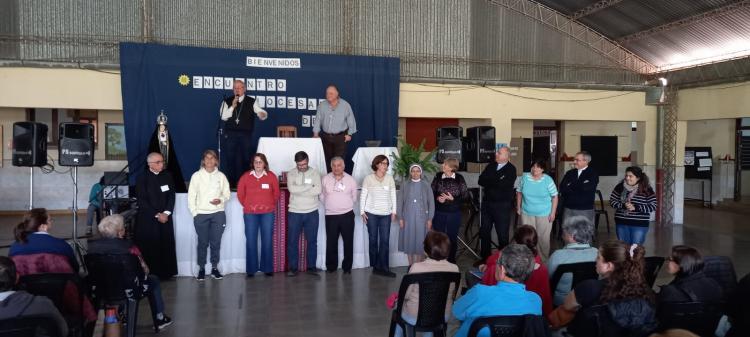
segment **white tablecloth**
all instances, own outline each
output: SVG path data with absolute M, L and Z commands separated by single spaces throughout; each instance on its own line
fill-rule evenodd
M 242 208 L 236 197 L 236 193 L 232 193 L 231 199 L 226 205 L 227 224 L 222 239 L 219 269 L 224 273 L 245 273 L 245 244 L 244 223 L 242 213 Z M 174 214 L 174 220 L 178 276 L 193 276 L 197 274 L 197 237 L 187 203 L 187 193 L 177 193 Z M 360 216 L 355 216 L 353 268 L 364 268 L 369 267 L 368 234 Z M 398 250 L 399 227 L 395 222 L 391 226 L 390 245 L 390 256 L 389 261 L 391 267 L 409 265 L 406 255 Z M 325 270 L 326 237 L 325 230 L 324 208 L 322 204 L 319 211 L 320 217 L 317 245 L 317 267 Z M 339 264 L 343 258 L 343 242 L 339 237 Z M 210 252 L 208 252 L 206 269 L 210 269 Z M 355 214 L 358 214 L 358 204 L 355 204 Z
M 314 168 L 319 172 L 326 173 L 327 169 L 321 140 L 318 138 L 292 138 L 260 137 L 256 152 L 263 153 L 267 158 L 270 170 L 279 175 L 283 172 L 288 171 L 295 167 L 294 154 L 299 151 L 305 151 L 309 157 L 309 166 Z
M 386 155 L 391 163 L 393 160 L 390 154 L 394 153 L 399 154 L 397 147 L 361 147 L 357 149 L 352 158 L 354 164 L 352 172 L 353 177 L 359 186 L 361 186 L 363 179 L 368 175 L 373 173 L 371 166 L 373 159 L 378 155 Z M 392 166 L 390 164 L 387 173 L 393 175 Z

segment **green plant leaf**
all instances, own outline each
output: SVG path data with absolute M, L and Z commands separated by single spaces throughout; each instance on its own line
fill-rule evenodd
M 397 176 L 406 177 L 409 175 L 409 167 L 413 164 L 419 164 L 423 169 L 424 173 L 433 173 L 437 171 L 438 167 L 434 161 L 432 160 L 436 152 L 437 148 L 434 149 L 426 155 L 422 155 L 425 151 L 424 146 L 426 139 L 422 139 L 418 147 L 415 147 L 399 137 L 397 140 L 399 147 L 399 154 L 391 153 L 393 169 Z

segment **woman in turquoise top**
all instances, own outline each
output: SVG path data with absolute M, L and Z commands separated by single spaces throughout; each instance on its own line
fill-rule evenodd
M 543 160 L 533 160 L 531 167 L 531 173 L 524 173 L 519 182 L 517 189 L 517 213 L 521 216 L 522 224 L 534 226 L 539 236 L 539 242 L 540 252 L 543 260 L 547 261 L 550 250 L 550 236 L 552 225 L 555 219 L 555 210 L 557 209 L 558 197 L 558 192 L 554 180 L 544 172 L 546 168 L 546 162 Z

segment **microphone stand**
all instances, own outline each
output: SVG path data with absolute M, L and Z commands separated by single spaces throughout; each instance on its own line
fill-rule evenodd
M 222 113 L 224 101 L 226 100 L 226 95 L 221 95 L 223 96 L 219 107 L 219 119 L 217 127 L 217 133 L 218 153 L 218 157 L 217 159 L 220 164 L 221 162 L 222 150 L 221 141 L 222 137 L 223 139 L 224 129 L 224 123 L 225 123 L 222 118 Z

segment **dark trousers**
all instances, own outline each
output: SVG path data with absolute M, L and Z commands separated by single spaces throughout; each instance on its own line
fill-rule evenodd
M 457 237 L 459 228 L 461 224 L 461 212 L 460 211 L 450 212 L 435 211 L 432 228 L 433 230 L 445 233 L 449 237 L 451 244 L 450 254 L 448 258 L 448 262 L 455 263 L 455 259 L 457 247 Z
M 338 266 L 338 239 L 340 234 L 343 240 L 344 258 L 342 262 L 342 269 L 349 272 L 352 268 L 353 258 L 354 215 L 354 211 L 350 211 L 346 213 L 338 215 L 325 215 L 326 227 L 326 266 L 327 270 L 336 270 Z
M 207 249 L 210 245 L 210 261 L 213 268 L 217 268 L 220 260 L 220 250 L 222 237 L 226 224 L 226 219 L 224 210 L 210 214 L 199 214 L 194 217 L 194 225 L 198 239 L 197 246 L 197 263 L 200 269 L 204 269 L 206 263 Z
M 338 156 L 344 158 L 346 154 L 346 150 L 345 133 L 337 134 L 330 134 L 322 132 L 321 131 L 320 136 L 323 147 L 326 164 L 327 171 L 331 173 L 330 162 L 332 158 Z
M 369 252 L 370 266 L 383 271 L 389 271 L 389 244 L 391 221 L 391 215 L 374 215 L 376 214 L 366 213 L 368 218 L 367 225 L 369 240 Z
M 498 239 L 500 250 L 509 243 L 509 230 L 512 209 L 510 201 L 504 202 L 499 202 L 483 201 L 481 209 L 482 215 L 480 230 L 481 252 L 482 259 L 485 259 L 491 255 L 491 248 L 492 238 L 491 231 L 494 226 Z
M 307 213 L 300 213 L 288 212 L 288 227 L 289 235 L 287 247 L 288 261 L 288 270 L 298 271 L 299 266 L 299 237 L 302 232 L 306 240 L 306 254 L 307 268 L 312 269 L 316 268 L 317 252 L 317 242 L 319 222 L 319 213 L 317 210 Z
M 222 141 L 222 148 L 220 164 L 222 172 L 226 175 L 231 187 L 236 188 L 239 179 L 244 172 L 250 169 L 250 163 L 251 157 L 254 153 L 255 147 L 253 143 L 252 132 L 230 131 L 225 131 Z

